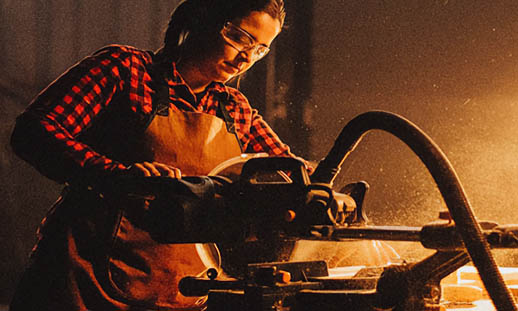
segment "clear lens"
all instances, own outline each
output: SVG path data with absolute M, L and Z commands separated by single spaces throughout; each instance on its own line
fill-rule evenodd
M 259 59 L 263 57 L 268 53 L 270 49 L 268 47 L 260 45 L 259 45 L 255 47 L 252 54 L 255 58 L 256 60 Z
M 249 35 L 242 31 L 238 28 L 231 25 L 229 26 L 224 28 L 223 36 L 224 35 L 225 36 L 235 44 L 239 46 L 240 48 L 245 49 L 249 48 L 254 45 L 254 41 L 253 38 L 249 37 Z
M 226 23 L 224 27 L 221 32 L 221 34 L 227 43 L 229 44 L 240 52 L 250 51 L 252 60 L 255 61 L 265 56 L 269 51 L 268 47 L 260 44 L 256 44 L 256 41 L 247 32 L 236 26 L 230 23 Z

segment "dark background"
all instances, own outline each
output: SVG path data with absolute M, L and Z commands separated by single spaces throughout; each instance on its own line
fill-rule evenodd
M 255 66 L 242 83 L 242 89 L 284 140 L 299 154 L 311 160 L 318 160 L 325 156 L 343 126 L 357 114 L 370 110 L 385 110 L 401 114 L 421 127 L 442 149 L 455 167 L 478 217 L 503 223 L 518 223 L 518 213 L 515 208 L 518 197 L 518 138 L 516 134 L 518 127 L 518 37 L 518 2 L 511 0 L 480 1 L 476 0 L 363 0 L 291 0 L 288 4 L 288 26 L 279 37 L 271 54 Z M 0 196 L 3 206 L 0 227 L 0 303 L 7 303 L 34 241 L 37 225 L 59 193 L 61 186 L 38 175 L 36 171 L 12 154 L 8 142 L 14 119 L 38 92 L 71 65 L 102 46 L 112 43 L 129 44 L 145 49 L 155 49 L 160 46 L 163 29 L 177 1 L 153 0 L 28 1 L 4 0 L 0 3 L 0 171 Z M 338 188 L 349 181 L 366 180 L 372 186 L 366 204 L 368 216 L 376 224 L 419 226 L 434 219 L 445 206 L 428 173 L 408 148 L 389 134 L 374 131 L 366 136 L 345 164 L 336 182 Z M 507 265 L 516 265 L 514 251 L 500 252 L 496 253 L 498 262 Z

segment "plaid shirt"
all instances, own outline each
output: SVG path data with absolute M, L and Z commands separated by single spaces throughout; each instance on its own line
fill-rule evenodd
M 80 135 L 101 117 L 104 111 L 118 99 L 123 105 L 118 105 L 132 113 L 120 115 L 128 118 L 127 124 L 141 124 L 146 122 L 152 112 L 152 94 L 150 70 L 152 59 L 152 54 L 126 46 L 110 46 L 86 58 L 71 68 L 39 94 L 18 120 L 11 144 L 18 155 L 33 165 L 43 174 L 58 181 L 67 181 L 89 175 L 93 178 L 125 170 L 126 166 L 115 159 L 111 159 L 97 152 L 89 145 L 81 141 Z M 263 152 L 277 156 L 293 156 L 288 146 L 284 144 L 239 91 L 220 83 L 212 83 L 198 99 L 177 71 L 173 62 L 170 76 L 167 80 L 170 98 L 170 106 L 175 109 L 216 115 L 221 94 L 230 99 L 226 104 L 230 117 L 234 119 L 237 135 L 244 149 L 248 152 Z

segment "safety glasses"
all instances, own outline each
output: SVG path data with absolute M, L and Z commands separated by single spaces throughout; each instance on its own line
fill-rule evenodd
M 250 53 L 252 61 L 256 61 L 264 57 L 268 53 L 270 49 L 266 45 L 262 44 L 258 44 L 252 35 L 251 35 L 243 29 L 235 25 L 230 22 L 226 22 L 224 26 L 220 33 L 227 44 L 231 46 L 241 53 L 242 52 L 246 53 L 246 52 Z

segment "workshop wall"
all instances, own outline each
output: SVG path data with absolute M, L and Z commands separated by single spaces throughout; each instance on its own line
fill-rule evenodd
M 447 155 L 456 169 L 477 211 L 482 218 L 498 219 L 518 222 L 518 213 L 513 211 L 517 198 L 514 189 L 518 184 L 518 163 L 515 158 L 518 148 L 517 124 L 518 108 L 518 22 L 515 17 L 518 2 L 501 0 L 489 2 L 453 0 L 415 1 L 342 1 L 315 4 L 312 52 L 313 79 L 311 100 L 306 106 L 306 114 L 312 130 L 311 158 L 318 159 L 325 155 L 343 126 L 356 115 L 374 109 L 397 113 L 413 121 L 434 139 Z M 437 212 L 442 200 L 429 187 L 431 180 L 407 147 L 388 134 L 373 131 L 364 140 L 343 167 L 345 179 L 368 178 L 373 189 L 380 188 L 388 192 L 370 201 L 385 214 L 385 205 L 397 224 L 403 221 L 413 206 Z

